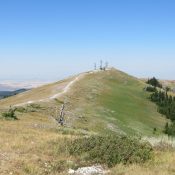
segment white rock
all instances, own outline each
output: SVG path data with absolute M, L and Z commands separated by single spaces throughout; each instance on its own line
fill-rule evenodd
M 105 174 L 105 172 L 102 167 L 103 166 L 93 166 L 89 167 L 85 167 L 79 168 L 75 171 L 71 169 L 70 168 L 68 173 L 70 174 L 79 175 L 92 175 L 96 174 L 97 175 L 101 175 Z
M 69 169 L 68 174 L 74 174 L 76 172 L 72 169 Z

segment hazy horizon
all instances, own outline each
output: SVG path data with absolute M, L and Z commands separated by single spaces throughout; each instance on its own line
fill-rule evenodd
M 93 0 L 85 1 L 77 0 L 73 1 L 69 0 L 61 1 L 52 0 L 50 1 L 40 0 L 36 1 L 8 0 L 0 3 L 0 62 L 0 81 L 8 80 L 19 81 L 31 80 L 48 81 L 53 81 L 62 79 L 68 76 L 93 69 L 94 64 L 101 60 L 108 61 L 109 65 L 139 78 L 145 78 L 155 76 L 160 79 L 165 79 L 174 80 L 175 70 L 175 21 L 175 13 L 174 9 L 175 5 L 175 1 L 171 0 L 166 1 L 162 0 L 131 0 L 108 0 Z

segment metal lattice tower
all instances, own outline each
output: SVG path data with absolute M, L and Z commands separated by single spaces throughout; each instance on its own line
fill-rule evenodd
M 100 70 L 104 69 L 103 68 L 103 62 L 104 61 L 100 60 Z

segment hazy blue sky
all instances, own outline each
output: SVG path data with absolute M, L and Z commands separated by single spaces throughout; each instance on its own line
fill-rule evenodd
M 0 79 L 12 79 L 16 80 L 25 79 L 41 79 L 50 80 L 59 79 L 69 75 L 88 70 L 93 68 L 93 64 L 101 59 L 108 61 L 110 65 L 139 77 L 149 77 L 154 75 L 159 78 L 168 79 L 175 79 L 175 0 L 5 0 L 0 2 Z

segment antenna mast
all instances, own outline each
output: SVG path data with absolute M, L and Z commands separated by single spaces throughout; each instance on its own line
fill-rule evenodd
M 100 60 L 100 70 L 104 69 L 103 68 L 103 62 L 104 61 Z

